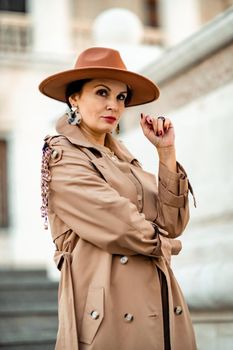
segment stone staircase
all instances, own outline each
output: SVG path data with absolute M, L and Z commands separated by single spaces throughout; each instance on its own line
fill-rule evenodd
M 58 283 L 50 281 L 46 275 L 46 271 L 42 270 L 0 270 L 0 350 L 50 350 L 54 349 L 58 322 L 57 315 L 57 295 Z

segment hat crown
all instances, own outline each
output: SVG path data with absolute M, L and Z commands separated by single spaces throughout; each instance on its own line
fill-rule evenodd
M 113 49 L 97 47 L 95 47 L 86 50 L 80 54 L 75 64 L 74 68 L 77 69 L 97 67 L 106 68 L 111 68 L 116 69 L 127 70 L 127 69 L 118 51 L 117 51 Z

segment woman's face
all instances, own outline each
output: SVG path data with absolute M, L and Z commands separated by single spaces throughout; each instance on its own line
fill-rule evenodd
M 99 135 L 108 133 L 115 129 L 125 108 L 125 100 L 127 96 L 127 85 L 119 81 L 108 79 L 93 79 L 85 84 L 82 89 L 81 92 L 73 94 L 69 99 L 72 106 L 77 106 L 81 115 L 82 119 L 80 127 L 94 134 L 98 134 Z

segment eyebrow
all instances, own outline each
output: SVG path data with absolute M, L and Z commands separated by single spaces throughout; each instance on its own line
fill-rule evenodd
M 109 91 L 111 91 L 111 89 L 107 86 L 103 84 L 98 84 L 94 86 L 95 88 L 100 86 L 104 87 Z M 123 93 L 127 93 L 129 91 L 123 91 L 119 92 L 119 94 Z

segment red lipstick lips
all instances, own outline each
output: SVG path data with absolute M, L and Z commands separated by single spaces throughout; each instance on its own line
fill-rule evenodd
M 102 117 L 102 118 L 109 123 L 114 123 L 116 120 L 116 118 L 112 116 L 106 116 Z

